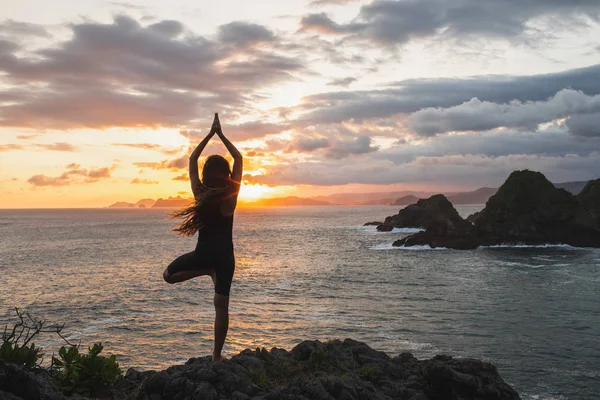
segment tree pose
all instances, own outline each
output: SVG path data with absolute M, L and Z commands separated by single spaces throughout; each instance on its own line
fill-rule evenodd
M 197 231 L 198 240 L 195 250 L 178 257 L 164 270 L 163 277 L 166 282 L 171 284 L 188 280 L 199 276 L 208 275 L 212 278 L 215 290 L 214 300 L 215 312 L 213 360 L 225 359 L 221 354 L 228 330 L 229 319 L 228 312 L 230 289 L 235 268 L 235 261 L 232 237 L 233 218 L 242 176 L 243 164 L 243 157 L 233 144 L 223 134 L 218 116 L 216 113 L 210 131 L 191 154 L 189 162 L 189 175 L 195 202 L 191 205 L 174 213 L 173 217 L 180 217 L 184 219 L 180 226 L 173 230 L 184 236 L 193 236 Z M 199 175 L 198 160 L 207 143 L 216 134 L 220 138 L 234 159 L 233 167 L 231 171 L 228 161 L 220 155 L 211 155 L 206 158 L 202 171 L 202 180 Z

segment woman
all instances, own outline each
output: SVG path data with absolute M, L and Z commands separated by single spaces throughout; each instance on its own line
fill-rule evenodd
M 198 240 L 195 250 L 177 258 L 166 268 L 163 274 L 164 280 L 171 284 L 188 280 L 203 275 L 211 276 L 215 288 L 214 303 L 216 314 L 214 328 L 214 341 L 213 360 L 225 359 L 221 354 L 228 329 L 228 310 L 230 289 L 235 268 L 235 262 L 232 239 L 233 216 L 236 205 L 242 174 L 242 155 L 223 134 L 217 114 L 215 114 L 214 122 L 209 133 L 190 155 L 189 170 L 191 185 L 195 200 L 194 204 L 173 214 L 176 217 L 183 217 L 184 221 L 175 231 L 184 236 L 191 236 L 198 232 Z M 233 170 L 230 170 L 229 163 L 221 155 L 211 155 L 205 160 L 200 181 L 198 166 L 198 159 L 206 145 L 214 134 L 218 135 L 234 159 Z

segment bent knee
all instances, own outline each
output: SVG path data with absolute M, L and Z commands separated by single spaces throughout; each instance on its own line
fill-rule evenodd
M 168 271 L 168 269 L 164 269 L 166 270 L 163 273 L 163 277 L 164 281 L 170 284 L 176 283 L 171 279 L 171 275 Z

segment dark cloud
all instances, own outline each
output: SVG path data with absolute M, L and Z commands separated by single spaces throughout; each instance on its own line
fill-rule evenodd
M 353 77 L 344 77 L 346 78 L 341 78 L 335 79 L 328 83 L 327 84 L 327 85 L 332 86 L 341 86 L 345 87 L 349 85 L 357 80 L 357 78 Z
M 566 122 L 566 124 L 572 134 L 576 136 L 585 137 L 593 137 L 600 138 L 600 112 L 596 112 L 589 114 L 579 114 L 571 116 Z
M 129 183 L 134 184 L 158 184 L 159 182 L 154 180 L 146 179 L 135 178 Z
M 270 30 L 261 25 L 240 21 L 236 21 L 220 26 L 219 29 L 219 38 L 223 43 L 230 44 L 237 46 L 246 47 L 257 44 L 271 42 L 276 40 L 274 33 Z
M 188 31 L 177 21 L 164 21 L 144 26 L 131 17 L 117 16 L 112 23 L 81 22 L 70 25 L 72 37 L 66 41 L 33 50 L 24 49 L 17 41 L 0 40 L 0 70 L 7 88 L 2 97 L 18 99 L 0 107 L 0 126 L 38 127 L 58 129 L 123 127 L 189 126 L 196 122 L 209 121 L 210 115 L 197 119 L 203 110 L 217 109 L 228 111 L 234 117 L 244 110 L 252 108 L 256 90 L 264 90 L 265 86 L 295 78 L 292 74 L 304 71 L 304 62 L 287 54 L 280 54 L 273 48 L 257 48 L 250 45 L 267 38 L 266 30 L 257 25 L 239 23 L 229 24 L 221 28 L 222 35 L 216 40 L 197 35 Z M 234 46 L 220 39 L 232 40 L 245 32 L 249 41 L 244 42 L 241 35 Z M 274 42 L 282 41 L 271 33 L 270 40 Z M 243 59 L 231 57 L 243 53 Z
M 373 152 L 378 150 L 378 146 L 371 146 L 371 138 L 367 136 L 359 136 L 351 140 L 344 141 L 340 140 L 335 142 L 332 146 L 328 147 L 327 156 L 336 159 L 340 159 L 346 157 L 350 155 L 355 155 L 368 153 Z
M 330 147 L 330 143 L 328 139 L 324 137 L 310 137 L 300 136 L 291 141 L 286 151 L 311 152 L 318 149 Z
M 312 95 L 303 99 L 303 105 L 292 109 L 303 112 L 296 122 L 303 125 L 320 124 L 332 124 L 347 121 L 359 122 L 371 119 L 386 119 L 396 115 L 408 115 L 424 108 L 437 107 L 445 108 L 457 106 L 476 98 L 482 102 L 507 103 L 516 100 L 523 102 L 547 100 L 563 89 L 568 88 L 593 96 L 600 94 L 600 64 L 589 67 L 569 70 L 557 73 L 528 76 L 480 76 L 462 79 L 441 78 L 437 79 L 414 79 L 392 83 L 389 88 L 372 90 L 332 92 Z
M 362 6 L 355 20 L 345 24 L 336 23 L 324 14 L 311 14 L 302 19 L 301 24 L 303 28 L 331 34 L 347 34 L 387 45 L 403 45 L 413 39 L 434 37 L 443 38 L 493 38 L 510 39 L 524 35 L 531 30 L 530 23 L 541 18 L 559 17 L 564 26 L 569 26 L 569 22 L 581 24 L 582 20 L 589 19 L 597 21 L 600 14 L 600 4 L 595 0 L 564 1 L 560 0 L 532 0 L 525 2 L 514 0 L 499 1 L 495 0 L 474 0 L 452 1 L 428 0 L 407 0 L 397 1 L 381 0 Z
M 448 108 L 428 108 L 417 111 L 408 117 L 408 122 L 413 131 L 420 135 L 433 136 L 439 133 L 473 131 L 484 131 L 502 127 L 526 129 L 536 131 L 539 124 L 545 123 L 570 116 L 574 117 L 592 112 L 600 112 L 600 95 L 589 96 L 584 93 L 565 88 L 546 101 L 534 102 L 521 102 L 516 100 L 502 104 L 481 101 L 475 98 L 460 105 Z
M 302 31 L 314 30 L 320 33 L 331 34 L 346 34 L 361 31 L 365 25 L 352 23 L 350 24 L 341 25 L 335 22 L 325 13 L 314 13 L 302 17 L 300 23 Z

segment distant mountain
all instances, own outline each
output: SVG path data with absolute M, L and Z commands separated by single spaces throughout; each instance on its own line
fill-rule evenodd
M 136 207 L 135 204 L 127 202 L 117 202 L 110 205 L 109 204 L 108 208 L 134 208 Z
M 570 182 L 560 183 L 554 184 L 555 187 L 564 189 L 576 195 L 579 194 L 588 182 L 589 181 L 573 181 L 575 182 Z
M 194 200 L 191 198 L 184 198 L 180 196 L 175 197 L 170 197 L 166 199 L 159 198 L 156 202 L 152 207 L 155 208 L 176 208 L 185 206 L 191 203 Z
M 408 205 L 415 204 L 419 199 L 419 198 L 413 195 L 407 195 L 395 200 L 396 201 L 390 204 L 395 205 Z
M 136 207 L 143 208 L 140 206 L 144 206 L 144 208 L 151 207 L 153 207 L 156 202 L 155 200 L 151 199 L 147 198 L 149 199 L 143 199 L 136 202 L 135 205 Z
M 243 205 L 252 207 L 279 206 L 304 206 L 327 205 L 333 205 L 327 202 L 317 200 L 310 198 L 303 198 L 295 196 L 288 196 L 290 197 L 276 198 L 270 198 L 257 200 L 252 202 L 242 203 Z
M 466 192 L 461 192 L 447 195 L 448 200 L 455 205 L 480 204 L 485 204 L 490 197 L 497 192 L 498 188 L 483 187 L 478 189 L 474 191 Z
M 377 205 L 384 204 L 388 205 L 393 203 L 395 199 L 408 195 L 412 195 L 424 198 L 431 196 L 432 192 L 408 191 L 399 191 L 397 192 L 385 192 L 351 193 L 338 193 L 325 196 L 313 196 L 312 199 L 327 202 L 332 204 L 355 205 Z

